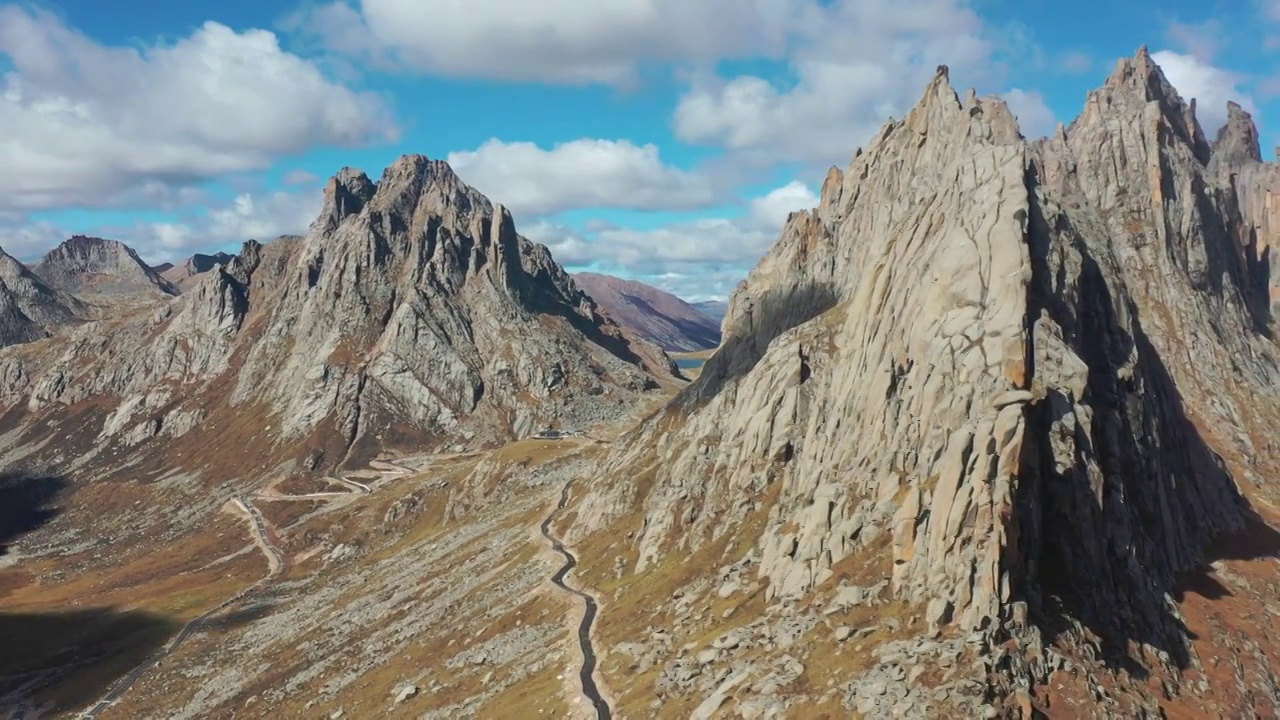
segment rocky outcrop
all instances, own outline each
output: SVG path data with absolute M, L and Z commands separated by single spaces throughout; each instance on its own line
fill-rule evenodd
M 175 265 L 169 263 L 162 269 L 155 268 L 162 278 L 170 283 L 181 292 L 185 292 L 196 284 L 203 275 L 211 271 L 218 265 L 226 266 L 236 258 L 233 254 L 219 252 L 211 255 L 197 253 Z
M 888 579 L 891 594 L 938 632 L 949 627 L 984 638 L 987 666 L 1000 698 L 1045 681 L 1052 669 L 1042 642 L 1075 643 L 1083 661 L 1121 668 L 1132 653 L 1176 676 L 1190 640 L 1165 598 L 1179 576 L 1198 567 L 1213 539 L 1242 525 L 1251 512 L 1243 493 L 1276 494 L 1265 480 L 1280 456 L 1263 438 L 1275 417 L 1280 354 L 1270 337 L 1266 293 L 1269 277 L 1248 224 L 1240 177 L 1222 180 L 1219 167 L 1257 154 L 1227 150 L 1249 140 L 1243 128 L 1225 130 L 1212 149 L 1186 106 L 1144 49 L 1121 63 L 1072 125 L 1035 144 L 1024 140 L 1009 109 L 1000 100 L 956 96 L 943 67 L 905 119 L 889 121 L 846 170 L 829 172 L 818 209 L 792 214 L 778 242 L 731 298 L 723 347 L 677 401 L 621 441 L 578 508 L 571 544 L 624 523 L 634 528 L 631 571 L 640 579 L 679 556 L 747 534 L 760 558 L 757 574 L 769 602 L 803 601 L 853 579 Z M 994 650 L 1012 634 L 1021 653 Z M 763 529 L 749 521 L 766 512 Z
M 178 294 L 178 290 L 139 258 L 135 251 L 119 241 L 83 236 L 73 236 L 48 253 L 33 269 L 34 273 L 52 288 L 96 304 L 109 306 L 115 304 L 161 299 Z
M 14 296 L 7 286 L 0 283 L 0 346 L 4 346 L 35 341 L 47 337 L 47 333 L 24 313 L 18 305 Z
M 576 429 L 629 412 L 635 399 L 670 377 L 670 360 L 656 348 L 630 339 L 583 294 L 544 248 L 517 235 L 510 213 L 460 181 L 446 163 L 409 155 L 393 164 L 376 184 L 361 173 L 344 169 L 327 186 L 325 207 L 307 235 L 261 244 L 249 241 L 235 258 L 204 273 L 182 296 L 151 311 L 89 324 L 39 353 L 0 353 L 0 405 L 24 408 L 33 434 L 46 419 L 96 408 L 100 419 L 78 423 L 94 433 L 84 452 L 98 452 L 118 439 L 133 446 L 167 434 L 197 431 L 243 446 L 318 457 L 328 466 L 394 446 L 482 445 L 527 435 L 548 425 Z M 67 257 L 102 258 L 86 241 L 73 240 L 49 257 L 41 268 L 68 268 Z
M 1230 187 L 1235 193 L 1244 224 L 1239 228 L 1240 242 L 1250 250 L 1249 267 L 1257 294 L 1253 299 L 1255 315 L 1266 316 L 1267 322 L 1280 306 L 1280 273 L 1271 272 L 1271 251 L 1280 240 L 1280 165 L 1262 162 L 1258 132 L 1250 114 L 1235 103 L 1229 103 L 1227 122 L 1219 132 L 1213 146 L 1209 168 L 1220 184 Z
M 53 290 L 17 260 L 0 250 L 0 346 L 29 342 L 47 337 L 59 330 L 73 325 L 85 311 L 83 304 L 73 297 Z
M 640 282 L 594 273 L 577 273 L 572 278 L 612 318 L 641 337 L 668 351 L 696 351 L 717 347 L 720 339 L 719 322 L 707 316 L 676 296 Z

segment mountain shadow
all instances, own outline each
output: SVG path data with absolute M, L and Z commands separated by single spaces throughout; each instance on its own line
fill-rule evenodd
M 72 712 L 92 703 L 122 677 L 141 664 L 180 629 L 177 621 L 150 613 L 102 608 L 43 611 L 11 611 L 0 597 L 0 717 L 20 717 L 38 712 L 44 715 L 59 715 Z M 11 471 L 0 474 L 0 556 L 6 555 L 9 544 L 51 522 L 59 513 L 57 501 L 70 484 L 67 478 L 51 474 Z M 16 570 L 0 567 L 0 588 L 5 575 Z
M 1205 571 L 1207 562 L 1228 557 L 1246 559 L 1280 556 L 1280 536 L 1257 516 L 1239 490 L 1224 460 L 1203 440 L 1162 357 L 1143 330 L 1139 310 L 1130 300 L 1118 309 L 1106 274 L 1068 220 L 1060 215 L 1051 229 L 1034 202 L 1029 240 L 1033 271 L 1028 317 L 1033 346 L 1051 339 L 1039 336 L 1052 326 L 1034 323 L 1037 318 L 1051 319 L 1061 331 L 1061 341 L 1089 367 L 1082 398 L 1072 398 L 1050 387 L 1045 398 L 1028 407 L 1020 473 L 1015 494 L 1015 523 L 1003 562 L 1012 579 L 1012 600 L 1026 602 L 1029 621 L 1039 628 L 1046 643 L 1067 646 L 1095 645 L 1097 658 L 1114 671 L 1123 670 L 1141 681 L 1151 672 L 1131 650 L 1141 644 L 1163 652 L 1180 669 L 1190 665 L 1189 642 L 1197 638 L 1175 614 L 1165 596 L 1188 583 L 1211 598 L 1228 592 Z M 1070 255 L 1080 260 L 1068 285 L 1066 263 L 1055 272 L 1049 254 L 1062 252 L 1064 243 Z M 1214 540 L 1239 534 L 1243 526 L 1249 541 L 1224 545 Z M 1036 377 L 1035 352 L 1028 359 L 1029 377 Z M 1087 422 L 1079 422 L 1077 406 L 1089 408 Z
M 44 715 L 60 716 L 82 709 L 95 701 L 152 655 L 179 630 L 180 623 L 170 618 L 140 611 L 118 611 L 109 607 L 51 612 L 15 613 L 0 612 L 0 716 L 16 715 L 39 710 Z
M 733 381 L 750 373 L 763 357 L 771 342 L 788 331 L 818 317 L 836 306 L 841 299 L 838 289 L 832 284 L 811 282 L 774 288 L 751 300 L 724 335 L 721 346 L 702 366 L 699 377 L 681 393 L 677 401 L 690 410 L 702 406 Z
M 39 528 L 51 521 L 60 511 L 53 505 L 69 484 L 68 480 L 61 476 L 13 471 L 0 473 L 0 558 L 7 554 L 9 545 L 18 538 Z

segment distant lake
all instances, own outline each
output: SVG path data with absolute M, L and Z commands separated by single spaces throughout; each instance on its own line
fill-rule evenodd
M 699 358 L 676 358 L 675 362 L 677 366 L 682 369 L 698 369 L 705 363 L 705 359 Z

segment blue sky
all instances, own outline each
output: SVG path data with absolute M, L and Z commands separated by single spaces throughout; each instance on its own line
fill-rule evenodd
M 1184 97 L 1198 97 L 1200 118 L 1211 138 L 1231 98 L 1254 112 L 1267 149 L 1280 142 L 1271 121 L 1280 117 L 1280 0 L 1127 2 L 1035 0 L 429 0 L 259 1 L 65 0 L 0 6 L 0 247 L 30 261 L 73 232 L 122 238 L 155 263 L 200 251 L 235 250 L 243 240 L 304 231 L 318 210 L 324 180 L 345 165 L 376 175 L 397 156 L 411 151 L 448 159 L 463 178 L 514 211 L 521 232 L 548 245 L 564 264 L 640 278 L 694 299 L 725 296 L 774 240 L 789 211 L 811 207 L 827 166 L 844 164 L 886 118 L 909 110 L 938 63 L 950 64 L 953 84 L 1005 96 L 1030 137 L 1071 119 L 1120 58 L 1147 44 Z

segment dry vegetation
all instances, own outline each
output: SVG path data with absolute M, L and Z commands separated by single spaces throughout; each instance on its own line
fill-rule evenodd
M 302 473 L 240 482 L 265 519 L 269 536 L 288 558 L 282 576 L 213 617 L 160 665 L 148 671 L 102 718 L 199 717 L 268 711 L 274 717 L 307 717 L 343 707 L 348 717 L 415 717 L 430 711 L 491 717 L 564 716 L 582 705 L 575 629 L 582 608 L 547 580 L 560 563 L 536 529 L 560 496 L 564 474 L 542 481 L 543 468 L 599 459 L 616 428 L 593 429 L 590 438 L 517 442 L 486 453 L 401 458 L 420 470 L 402 478 L 375 472 L 354 473 L 375 490 L 366 495 Z M 91 704 L 110 686 L 175 636 L 182 625 L 264 578 L 268 566 L 242 514 L 212 511 L 184 534 L 168 536 L 169 524 L 159 519 L 156 531 L 121 534 L 115 547 L 65 554 L 54 545 L 0 569 L 0 627 L 10 648 L 33 632 L 47 640 L 45 653 L 0 654 L 0 676 L 52 667 L 58 676 L 29 698 L 38 706 L 54 699 L 62 711 Z M 143 482 L 77 488 L 64 507 L 66 522 L 76 522 L 92 509 L 102 518 L 119 515 L 122 530 L 140 512 L 163 518 L 163 504 L 181 501 L 181 494 Z M 493 640 L 497 647 L 524 632 L 532 646 L 510 662 L 477 664 L 454 659 Z M 10 631 L 2 621 L 34 616 L 54 618 L 86 608 L 104 608 L 103 615 L 54 624 L 34 622 Z M 316 648 L 345 661 L 311 674 Z M 218 432 L 221 443 L 244 441 L 248 423 Z M 467 498 L 459 517 L 447 517 L 451 497 Z M 64 525 L 62 516 L 31 540 L 36 543 Z M 398 704 L 394 697 L 409 682 L 419 690 Z M 89 659 L 85 667 L 66 669 L 67 656 Z M 311 493 L 346 493 L 323 498 L 290 498 Z M 267 466 L 278 458 L 255 456 L 253 465 Z M 147 497 L 157 507 L 140 509 L 137 499 Z M 335 626 L 349 629 L 335 641 Z M 325 690 L 339 680 L 339 692 Z

